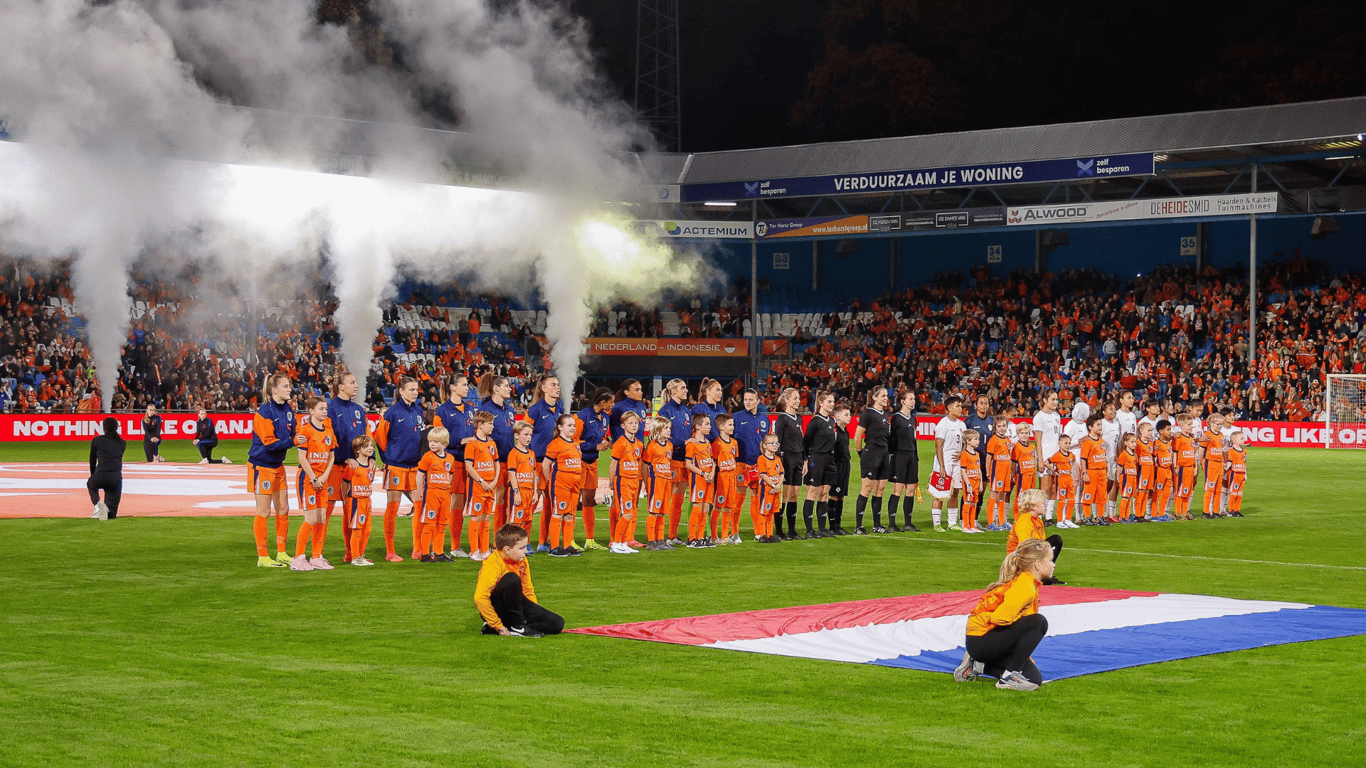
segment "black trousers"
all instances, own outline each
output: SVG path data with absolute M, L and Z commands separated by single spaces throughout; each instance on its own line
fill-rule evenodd
M 151 462 L 159 453 L 160 442 L 152 442 L 149 440 L 143 440 L 143 448 L 146 459 L 146 461 Z
M 216 439 L 210 442 L 198 442 L 197 447 L 202 458 L 207 460 L 211 463 L 216 463 L 212 456 L 212 452 L 218 445 L 219 441 Z
M 521 579 L 516 574 L 507 573 L 500 579 L 491 592 L 490 601 L 500 621 L 507 627 L 524 627 L 532 631 L 548 634 L 560 634 L 564 627 L 564 621 L 562 617 L 527 599 L 523 593 Z
M 1011 625 L 995 628 L 980 636 L 967 636 L 966 641 L 967 650 L 972 659 L 984 665 L 986 674 L 999 678 L 1008 670 L 1021 673 L 1036 684 L 1041 684 L 1043 680 L 1041 673 L 1029 658 L 1047 632 L 1048 624 L 1045 616 L 1036 613 L 1018 620 Z
M 91 475 L 87 483 L 87 487 L 92 504 L 98 504 L 100 500 L 99 492 L 103 489 L 105 503 L 108 508 L 108 516 L 110 520 L 116 518 L 122 490 L 122 475 L 105 472 L 96 472 Z

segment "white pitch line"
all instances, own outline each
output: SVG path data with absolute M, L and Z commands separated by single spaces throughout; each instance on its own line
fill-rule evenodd
M 1366 566 L 1351 566 L 1311 563 L 1287 562 L 1232 558 L 1223 558 L 1203 556 L 1099 549 L 1066 546 L 1064 552 L 1086 552 L 1157 557 L 1265 565 L 1294 566 L 1333 569 L 1366 571 Z M 982 541 L 957 541 L 950 539 L 896 537 L 897 541 L 915 541 L 993 546 L 1000 546 L 992 542 Z

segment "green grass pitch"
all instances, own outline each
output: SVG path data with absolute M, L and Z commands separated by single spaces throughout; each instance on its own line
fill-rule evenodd
M 0 765 L 597 766 L 1167 765 L 1238 766 L 1360 765 L 1363 761 L 1366 637 L 1272 647 L 1148 666 L 1061 681 L 1030 695 L 952 681 L 948 675 L 571 635 L 535 640 L 480 636 L 471 598 L 477 564 L 391 565 L 305 574 L 257 568 L 247 518 L 129 518 L 110 523 L 63 519 L 0 520 L 9 555 L 0 569 Z M 1244 519 L 1068 531 L 1058 574 L 1072 585 L 1192 593 L 1366 608 L 1362 491 L 1366 452 L 1253 449 Z M 619 557 L 597 552 L 573 560 L 533 559 L 532 573 L 543 602 L 578 626 L 984 587 L 996 575 L 1006 535 L 919 534 L 852 538 Z M 84 460 L 84 444 L 0 444 L 0 461 Z M 175 443 L 165 451 L 172 460 L 198 459 L 191 446 Z M 407 540 L 407 522 L 400 521 L 400 551 Z M 245 442 L 228 455 L 244 459 Z

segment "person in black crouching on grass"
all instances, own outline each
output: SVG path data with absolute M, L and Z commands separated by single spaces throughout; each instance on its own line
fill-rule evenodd
M 507 523 L 496 531 L 494 538 L 495 550 L 482 562 L 473 599 L 484 622 L 481 633 L 492 635 L 535 637 L 560 633 L 564 626 L 564 618 L 540 606 L 529 573 L 529 564 L 526 558 L 528 538 L 527 531 L 517 524 Z
M 835 477 L 830 489 L 827 510 L 829 526 L 827 531 L 822 524 L 821 534 L 831 536 L 844 536 L 850 534 L 841 527 L 844 500 L 848 493 L 851 470 L 850 436 L 848 431 L 851 415 L 850 407 L 845 403 L 841 403 L 835 407 L 833 414 L 836 438 L 834 455 Z
M 91 519 L 108 520 L 116 519 L 122 491 L 122 461 L 127 442 L 119 435 L 117 419 L 107 416 L 103 421 L 104 434 L 96 437 L 92 440 L 89 459 L 90 471 L 87 487 L 94 510 Z M 104 501 L 100 500 L 100 491 L 104 491 Z
M 806 477 L 807 493 L 803 509 L 803 517 L 806 530 L 805 539 L 826 538 L 825 527 L 830 487 L 836 479 L 835 452 L 836 442 L 836 430 L 832 414 L 834 406 L 834 394 L 819 390 L 815 395 L 816 413 L 808 422 L 804 435 L 804 447 L 806 459 Z M 813 530 L 813 510 L 819 520 L 820 534 Z

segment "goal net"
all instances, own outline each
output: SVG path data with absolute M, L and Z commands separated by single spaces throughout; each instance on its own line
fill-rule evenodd
M 1325 442 L 1327 448 L 1366 448 L 1366 375 L 1350 374 L 1329 374 L 1326 395 L 1326 408 L 1328 416 Z

